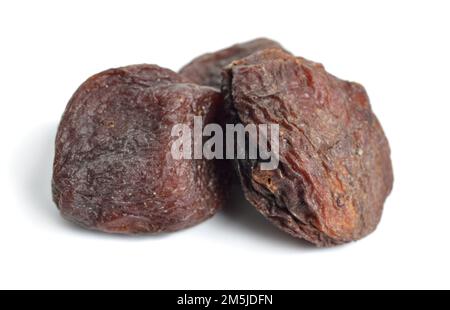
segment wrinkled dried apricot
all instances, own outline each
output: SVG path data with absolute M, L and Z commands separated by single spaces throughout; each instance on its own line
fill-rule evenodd
M 184 76 L 197 84 L 211 86 L 220 89 L 222 77 L 221 75 L 222 69 L 233 61 L 248 56 L 257 51 L 269 48 L 282 48 L 280 44 L 272 40 L 264 38 L 260 38 L 234 45 L 224 49 L 215 52 L 202 55 L 194 59 L 180 70 L 180 74 Z
M 173 231 L 194 225 L 212 216 L 223 204 L 224 188 L 218 161 L 196 160 L 176 160 L 171 155 L 171 145 L 174 139 L 171 135 L 172 126 L 178 123 L 191 124 L 194 116 L 202 116 L 209 122 L 215 121 L 215 114 L 222 101 L 221 94 L 215 89 L 187 83 L 186 79 L 171 71 L 154 65 L 135 65 L 106 71 L 93 76 L 80 86 L 71 99 L 61 120 L 57 134 L 52 187 L 54 200 L 64 217 L 86 227 L 107 232 L 126 233 Z
M 261 160 L 240 159 L 236 161 L 237 170 L 247 199 L 269 220 L 284 231 L 296 237 L 302 238 L 320 246 L 329 246 L 359 239 L 374 231 L 381 217 L 384 201 L 392 189 L 393 179 L 389 145 L 379 122 L 371 109 L 366 91 L 360 84 L 344 81 L 327 73 L 322 65 L 302 58 L 297 58 L 278 49 L 268 49 L 234 62 L 224 72 L 223 90 L 230 121 L 234 123 L 251 124 L 263 124 L 274 123 L 280 125 L 279 166 L 274 170 L 261 170 Z

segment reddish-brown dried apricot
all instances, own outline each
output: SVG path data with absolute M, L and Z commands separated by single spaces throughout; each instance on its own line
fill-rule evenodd
M 214 121 L 216 110 L 222 101 L 220 93 L 215 89 L 187 83 L 186 79 L 171 71 L 154 65 L 136 65 L 105 71 L 93 76 L 80 86 L 69 102 L 58 129 L 52 186 L 54 200 L 64 217 L 88 228 L 117 233 L 130 233 L 172 231 L 194 225 L 212 216 L 223 203 L 224 191 L 217 161 L 197 160 L 176 160 L 171 155 L 171 144 L 176 137 L 171 136 L 172 126 L 178 123 L 192 125 L 193 116 L 203 116 L 207 122 Z
M 360 239 L 374 230 L 380 220 L 384 202 L 393 185 L 393 176 L 388 142 L 379 123 L 371 108 L 367 94 L 361 85 L 341 80 L 327 73 L 322 65 L 300 58 L 296 58 L 275 48 L 258 52 L 229 66 L 224 73 L 223 91 L 232 122 L 245 124 L 280 124 L 279 165 L 276 170 L 261 170 L 259 160 L 237 160 L 237 168 L 247 199 L 266 217 L 284 231 L 296 237 L 303 238 L 319 246 L 328 246 Z
M 263 38 L 259 38 L 250 41 L 234 45 L 224 49 L 215 52 L 202 55 L 194 59 L 180 70 L 180 74 L 186 77 L 197 84 L 210 86 L 220 88 L 222 77 L 221 75 L 222 69 L 233 61 L 243 58 L 257 51 L 269 48 L 278 48 L 282 49 L 282 47 L 279 43 L 269 39 Z

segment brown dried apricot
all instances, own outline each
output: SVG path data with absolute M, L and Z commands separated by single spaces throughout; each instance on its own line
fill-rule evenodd
M 261 160 L 240 159 L 236 161 L 237 170 L 247 199 L 269 220 L 284 231 L 296 237 L 305 239 L 319 246 L 330 246 L 359 239 L 372 232 L 380 221 L 384 202 L 393 187 L 393 175 L 388 142 L 378 120 L 372 111 L 366 91 L 360 84 L 344 81 L 326 72 L 322 65 L 302 58 L 297 58 L 278 49 L 267 49 L 232 63 L 224 72 L 223 90 L 231 123 L 254 124 L 279 124 L 280 137 L 279 146 L 279 167 L 273 170 L 260 169 Z
M 233 61 L 248 56 L 257 51 L 269 48 L 278 48 L 282 49 L 282 47 L 279 43 L 269 39 L 263 38 L 259 38 L 250 41 L 234 45 L 224 49 L 215 52 L 202 55 L 196 58 L 186 65 L 180 70 L 180 74 L 184 76 L 197 84 L 211 86 L 220 89 L 222 77 L 221 75 L 222 69 Z
M 176 160 L 171 155 L 171 145 L 174 139 L 171 135 L 173 125 L 179 123 L 191 125 L 194 115 L 202 116 L 209 122 L 215 121 L 216 110 L 222 103 L 221 94 L 215 89 L 187 83 L 186 79 L 171 71 L 154 65 L 136 65 L 105 71 L 93 76 L 80 86 L 71 99 L 61 120 L 57 134 L 52 187 L 54 200 L 64 217 L 86 227 L 107 232 L 120 233 L 131 233 L 173 231 L 194 225 L 210 217 L 224 204 L 224 188 L 218 161 L 198 160 Z

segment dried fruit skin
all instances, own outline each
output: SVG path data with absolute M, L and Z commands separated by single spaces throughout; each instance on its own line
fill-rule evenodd
M 260 38 L 250 41 L 234 45 L 224 49 L 215 52 L 202 55 L 194 59 L 180 70 L 180 74 L 184 76 L 197 84 L 211 86 L 219 89 L 221 87 L 222 75 L 221 76 L 222 69 L 233 61 L 246 57 L 257 51 L 270 48 L 278 48 L 282 49 L 282 46 L 278 43 L 269 39 L 263 38 Z
M 329 246 L 360 239 L 374 230 L 380 220 L 384 202 L 393 187 L 393 177 L 389 146 L 380 124 L 372 111 L 367 94 L 361 85 L 341 80 L 327 73 L 322 65 L 300 58 L 296 58 L 278 49 L 272 49 L 258 52 L 229 66 L 224 73 L 223 91 L 232 122 L 246 124 L 260 124 L 275 123 L 280 125 L 280 161 L 278 169 L 264 171 L 259 168 L 258 160 L 237 160 L 236 166 L 247 198 L 260 212 L 277 226 L 293 236 L 305 239 L 319 246 Z
M 86 227 L 107 232 L 126 233 L 173 231 L 197 224 L 213 215 L 223 204 L 223 189 L 219 186 L 220 174 L 217 162 L 202 160 L 174 160 L 171 155 L 171 144 L 176 137 L 171 137 L 172 126 L 177 123 L 191 124 L 194 115 L 204 116 L 209 122 L 214 121 L 215 113 L 222 100 L 220 93 L 214 89 L 187 83 L 186 79 L 171 71 L 154 65 L 135 65 L 106 71 L 93 76 L 80 86 L 71 99 L 62 118 L 57 134 L 52 187 L 54 200 L 64 217 Z

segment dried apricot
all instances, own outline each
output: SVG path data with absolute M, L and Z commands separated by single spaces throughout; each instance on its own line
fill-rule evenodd
M 380 220 L 384 203 L 392 188 L 393 175 L 388 142 L 377 118 L 372 111 L 365 89 L 359 84 L 341 80 L 326 72 L 322 65 L 299 57 L 295 57 L 278 49 L 265 49 L 233 63 L 224 71 L 223 90 L 230 122 L 234 123 L 251 124 L 279 124 L 279 167 L 273 170 L 260 169 L 261 160 L 236 159 L 237 170 L 247 199 L 269 220 L 284 231 L 296 237 L 305 239 L 319 246 L 329 246 L 359 239 L 374 231 Z
M 57 135 L 52 187 L 54 200 L 64 217 L 88 228 L 117 233 L 131 233 L 173 231 L 194 225 L 212 216 L 223 204 L 225 194 L 219 161 L 207 160 L 176 160 L 171 155 L 171 146 L 174 139 L 171 135 L 172 128 L 176 123 L 192 124 L 193 116 L 201 116 L 209 122 L 215 121 L 215 114 L 222 101 L 221 93 L 212 88 L 191 84 L 183 77 L 169 70 L 153 65 L 136 65 L 105 71 L 95 75 L 82 84 L 70 100 L 60 123 Z
M 257 51 L 269 48 L 282 48 L 279 43 L 269 39 L 263 38 L 259 38 L 250 41 L 234 45 L 224 49 L 215 52 L 202 55 L 194 59 L 180 70 L 180 74 L 198 84 L 211 86 L 220 89 L 222 77 L 221 75 L 222 69 L 233 61 L 248 56 Z

